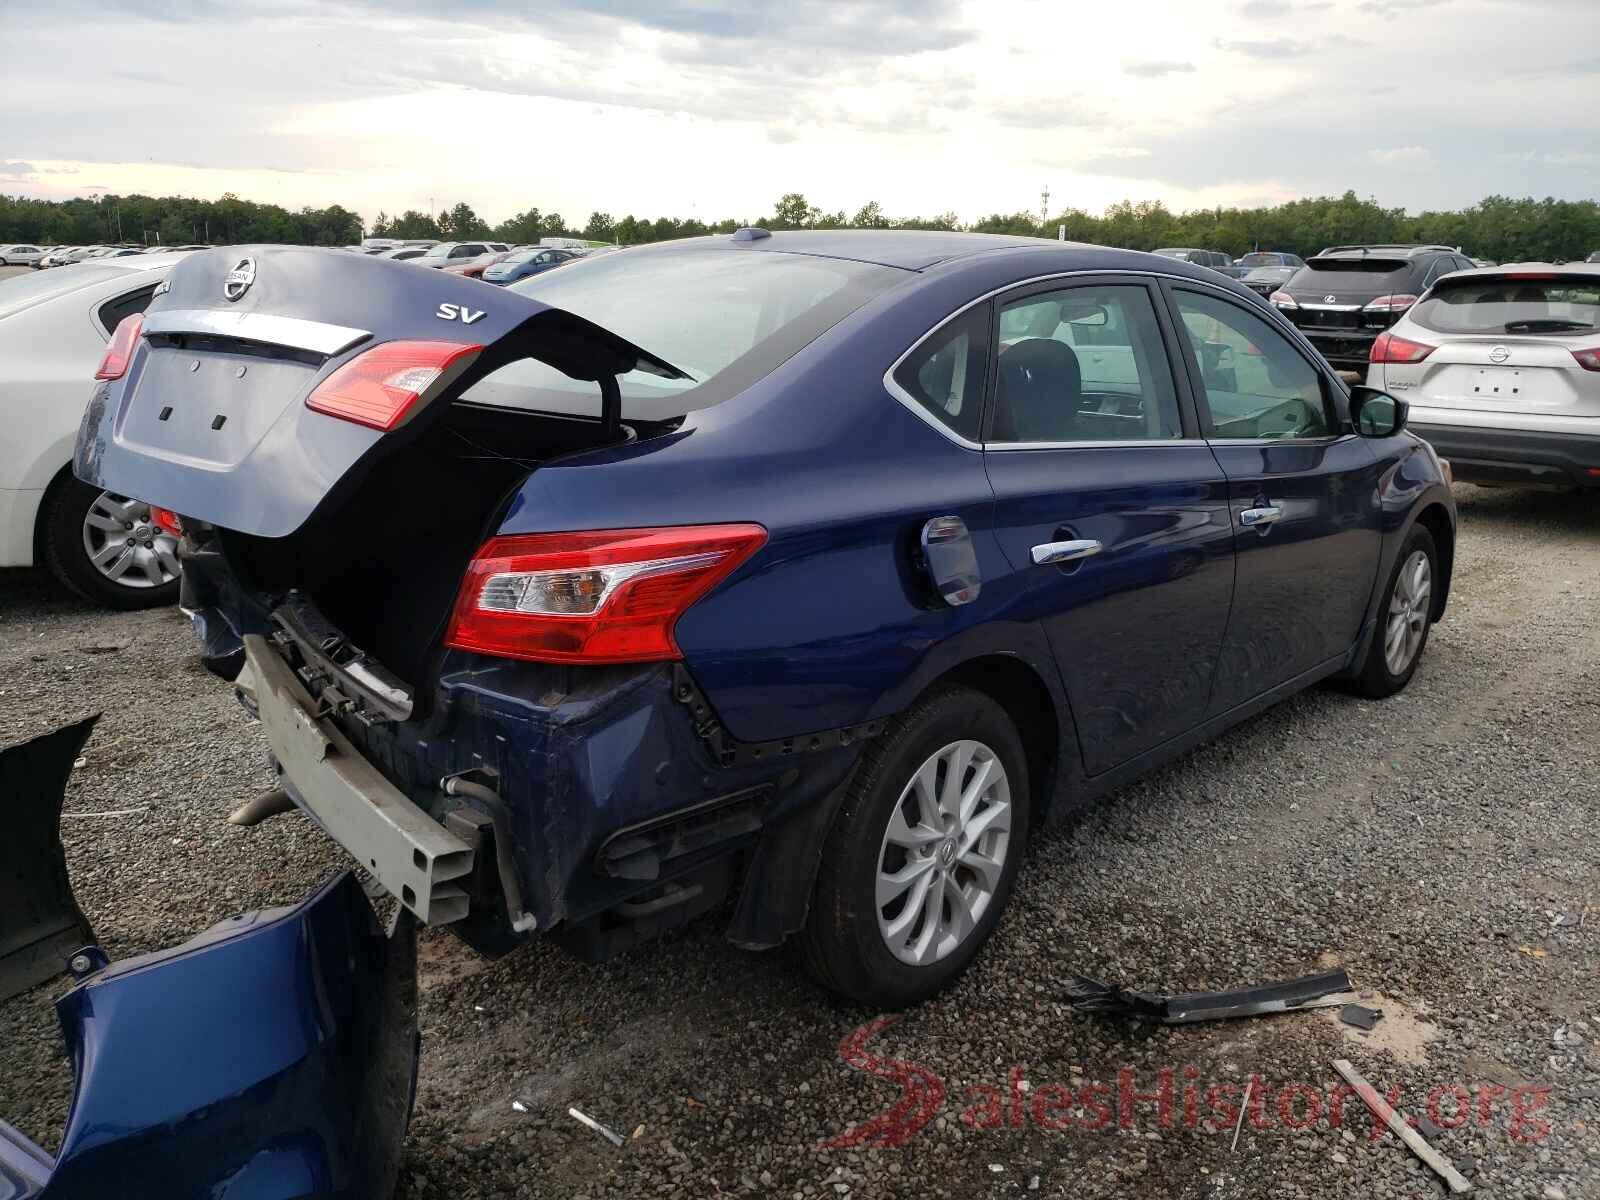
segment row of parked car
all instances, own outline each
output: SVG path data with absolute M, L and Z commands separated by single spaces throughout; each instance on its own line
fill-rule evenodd
M 201 250 L 210 248 L 203 244 L 164 246 L 142 246 L 129 244 L 73 246 L 66 245 L 46 246 L 23 243 L 0 246 L 0 266 L 29 266 L 35 269 L 51 268 L 94 259 L 127 257 L 144 254 L 155 254 Z
M 536 275 L 580 258 L 607 251 L 615 247 L 592 247 L 566 239 L 555 239 L 558 244 L 514 245 L 493 241 L 458 241 L 369 239 L 361 245 L 349 249 L 375 257 L 410 262 L 415 265 L 434 268 L 503 286 Z

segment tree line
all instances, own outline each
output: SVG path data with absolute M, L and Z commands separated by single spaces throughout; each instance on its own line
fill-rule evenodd
M 580 228 L 558 213 L 529 208 L 491 226 L 465 201 L 434 214 L 408 209 L 394 216 L 381 211 L 365 230 L 360 215 L 339 205 L 295 211 L 225 195 L 215 202 L 182 197 L 116 196 L 55 202 L 0 195 L 0 240 L 76 244 L 97 242 L 350 245 L 364 236 L 453 239 L 492 238 L 512 243 L 533 243 L 546 236 L 569 236 L 627 245 L 733 231 L 748 224 L 773 229 L 893 228 L 976 231 L 1053 238 L 1064 228 L 1067 240 L 1147 250 L 1165 246 L 1192 246 L 1223 251 L 1236 257 L 1253 250 L 1281 250 L 1307 256 L 1328 245 L 1381 242 L 1427 242 L 1461 247 L 1467 254 L 1499 261 L 1580 259 L 1600 247 L 1600 206 L 1595 202 L 1491 196 L 1463 210 L 1410 213 L 1344 192 L 1343 196 L 1308 198 L 1274 206 L 1201 209 L 1175 214 L 1159 201 L 1121 202 L 1096 215 L 1071 206 L 1043 220 L 1037 212 L 994 213 L 968 225 L 949 212 L 929 217 L 891 217 L 874 201 L 853 212 L 824 212 L 798 191 L 783 194 L 771 212 L 707 222 L 694 218 L 621 216 L 596 210 Z

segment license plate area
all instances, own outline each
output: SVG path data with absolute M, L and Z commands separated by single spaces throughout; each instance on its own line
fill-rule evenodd
M 159 345 L 146 356 L 123 412 L 119 437 L 124 444 L 154 455 L 220 469 L 236 466 L 250 454 L 290 404 L 298 402 L 311 386 L 318 368 L 307 363 L 245 353 Z

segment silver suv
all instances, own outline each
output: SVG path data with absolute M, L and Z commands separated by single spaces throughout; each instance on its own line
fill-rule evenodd
M 1431 286 L 1394 326 L 1378 335 L 1371 349 L 1367 383 L 1410 403 L 1409 427 L 1451 463 L 1456 478 L 1491 485 L 1600 488 L 1600 265 L 1514 264 L 1449 274 Z

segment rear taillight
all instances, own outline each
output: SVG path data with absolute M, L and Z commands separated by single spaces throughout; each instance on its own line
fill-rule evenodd
M 1422 362 L 1437 347 L 1396 336 L 1391 331 L 1384 331 L 1377 336 L 1372 345 L 1369 356 L 1370 363 L 1396 363 L 1401 364 Z
M 1572 355 L 1585 370 L 1600 372 L 1600 346 L 1571 351 Z
M 1391 294 L 1378 297 L 1364 306 L 1363 311 L 1378 314 L 1403 312 L 1417 302 L 1418 297 L 1413 294 Z
M 1280 290 L 1272 292 L 1269 298 L 1269 302 L 1276 307 L 1283 309 L 1295 309 L 1299 307 L 1293 297 L 1286 292 Z
M 765 544 L 766 530 L 756 523 L 592 531 L 498 537 L 485 544 L 470 563 L 444 643 L 456 649 L 527 660 L 594 664 L 681 659 L 673 631 L 678 620 L 689 608 Z
M 339 368 L 306 399 L 307 408 L 383 431 L 396 429 L 418 402 L 448 373 L 458 373 L 484 348 L 480 345 L 437 341 L 398 341 L 381 344 L 364 352 Z
M 133 314 L 122 319 L 117 326 L 94 376 L 95 380 L 116 380 L 123 377 L 130 365 L 142 331 L 143 314 Z

